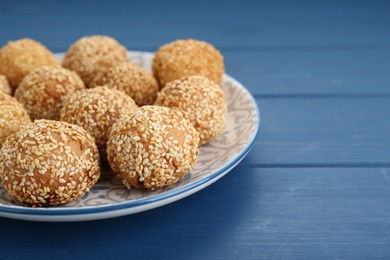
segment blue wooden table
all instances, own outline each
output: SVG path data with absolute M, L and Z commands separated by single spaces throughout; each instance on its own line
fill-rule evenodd
M 148 259 L 235 259 L 327 258 L 344 259 L 390 258 L 390 1 L 193 1 L 186 3 L 179 1 L 116 1 L 0 1 L 0 46 L 9 40 L 30 37 L 42 42 L 55 52 L 65 52 L 70 44 L 84 35 L 103 34 L 112 36 L 132 50 L 154 51 L 161 45 L 176 39 L 189 37 L 209 41 L 219 48 L 225 57 L 227 73 L 241 81 L 252 93 L 261 109 L 262 123 L 258 137 L 251 152 L 236 168 L 218 182 L 187 198 L 166 206 L 138 214 L 112 219 L 78 223 L 45 223 L 0 219 L 0 258 L 64 257 Z

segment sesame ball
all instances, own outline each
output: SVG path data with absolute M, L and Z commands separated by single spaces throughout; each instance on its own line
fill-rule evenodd
M 128 95 L 132 97 L 136 103 L 140 106 L 153 104 L 156 98 L 159 88 L 158 84 L 155 78 L 147 71 L 141 67 L 130 62 L 123 62 L 116 65 L 109 69 L 105 74 L 101 75 L 97 75 L 91 83 L 91 87 L 98 86 L 106 85 L 110 88 L 120 90 L 124 92 Z
M 153 72 L 159 82 L 160 86 L 163 86 L 170 81 L 190 76 L 197 75 L 204 76 L 218 84 L 221 84 L 223 73 L 224 75 L 224 65 L 223 58 L 219 51 L 209 43 L 191 39 L 184 40 L 178 40 L 162 46 L 155 54 L 152 64 Z
M 87 130 L 95 139 L 102 161 L 107 161 L 106 156 L 107 140 L 112 127 L 112 126 L 121 115 L 129 114 L 134 110 L 138 108 L 133 99 L 120 91 L 110 89 L 106 87 L 96 87 L 96 88 L 84 90 L 71 95 L 67 98 L 61 111 L 61 120 L 70 123 L 78 125 Z
M 46 120 L 36 120 L 8 138 L 1 148 L 0 159 L 0 172 L 2 172 L 2 184 L 12 198 L 17 201 L 29 206 L 53 206 L 63 204 L 77 199 L 84 195 L 92 185 L 94 185 L 100 176 L 99 157 L 97 148 L 92 137 L 81 127 L 63 122 Z
M 199 138 L 198 134 L 190 122 L 184 118 L 183 114 L 179 111 L 164 107 L 154 106 L 143 106 L 136 110 L 130 115 L 121 117 L 114 125 L 110 134 L 107 149 L 108 159 L 111 167 L 121 179 L 124 185 L 128 188 L 134 187 L 139 188 L 144 187 L 149 189 L 153 189 L 175 183 L 190 171 L 197 159 Z
M 35 69 L 24 78 L 15 92 L 15 98 L 26 108 L 32 120 L 39 119 L 43 119 L 60 120 L 60 110 L 63 104 L 64 99 L 67 95 L 80 90 L 85 89 L 84 83 L 75 72 L 60 67 L 48 66 L 44 66 Z
M 0 92 L 7 93 L 5 94 L 11 95 L 12 91 L 5 76 L 0 74 Z
M 204 77 L 198 76 L 193 76 L 169 82 L 160 92 L 156 100 L 155 105 L 164 106 L 179 110 L 189 119 L 199 133 L 201 146 L 213 140 L 221 134 L 227 118 L 227 106 L 224 94 L 220 87 L 211 81 Z
M 46 65 L 58 65 L 59 63 L 53 53 L 52 53 L 44 46 L 40 43 L 31 39 L 26 38 L 21 40 L 8 42 L 0 51 L 0 73 L 6 76 L 9 83 L 11 87 L 15 90 L 24 77 L 26 75 L 35 68 Z
M 14 98 L 0 91 L 0 147 L 7 137 L 8 136 L 16 132 L 23 126 L 31 122 L 30 118 L 27 112 L 21 104 Z
M 127 60 L 127 49 L 114 39 L 110 37 L 98 35 L 81 38 L 72 45 L 66 54 L 63 63 L 63 67 L 76 71 L 86 85 L 88 87 L 92 79 L 98 74 L 104 73 L 111 67 L 116 64 Z

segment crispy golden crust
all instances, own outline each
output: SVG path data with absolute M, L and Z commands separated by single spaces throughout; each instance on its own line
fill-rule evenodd
M 52 53 L 44 46 L 42 44 L 31 39 L 27 38 L 12 42 L 8 42 L 0 51 L 0 73 L 6 76 L 9 83 L 11 87 L 15 90 L 20 82 L 21 82 L 24 76 L 34 69 L 41 66 L 48 65 L 59 65 L 59 63 L 53 53 Z
M 2 172 L 2 185 L 8 192 L 13 199 L 30 206 L 46 206 L 50 205 L 54 206 L 72 201 L 80 197 L 88 191 L 91 186 L 95 184 L 100 175 L 99 158 L 98 151 L 93 139 L 85 130 L 80 127 L 63 122 L 46 120 L 36 120 L 8 138 L 1 148 L 0 157 L 0 172 Z
M 111 67 L 119 63 L 127 60 L 127 53 L 126 48 L 119 43 L 114 39 L 110 37 L 98 35 L 93 36 L 84 37 L 75 42 L 70 48 L 66 54 L 63 63 L 64 67 L 74 71 L 79 75 L 88 88 L 92 79 L 98 74 L 103 74 Z
M 210 44 L 206 42 L 190 39 L 178 40 L 162 46 L 155 54 L 152 65 L 154 75 L 159 82 L 160 86 L 165 86 L 170 81 L 185 77 L 197 75 L 204 76 L 220 85 L 225 70 L 223 58 L 219 51 Z
M 84 83 L 75 72 L 60 67 L 46 66 L 35 69 L 26 76 L 19 85 L 18 89 L 15 92 L 15 98 L 26 108 L 32 120 L 39 119 L 43 119 L 60 120 L 60 111 L 66 96 L 77 91 L 85 89 Z
M 8 136 L 18 131 L 22 126 L 27 124 L 31 122 L 30 118 L 27 112 L 19 102 L 14 98 L 0 91 L 0 147 L 7 137 Z
M 185 118 L 181 112 L 164 107 L 154 106 L 144 106 L 134 111 L 131 115 L 121 117 L 114 125 L 107 144 L 107 149 L 108 159 L 111 167 L 122 180 L 122 181 L 127 188 L 136 187 L 144 187 L 149 189 L 153 189 L 175 183 L 191 170 L 197 159 L 199 138 L 198 134 L 190 122 Z
M 147 71 L 141 67 L 131 63 L 132 62 L 123 62 L 116 65 L 109 69 L 105 74 L 101 75 L 97 75 L 91 83 L 90 87 L 100 86 L 104 85 L 110 88 L 120 90 L 124 92 L 128 95 L 133 98 L 136 103 L 140 106 L 153 104 L 159 90 L 158 84 L 155 78 Z
M 61 120 L 81 126 L 89 132 L 95 139 L 102 161 L 107 161 L 106 156 L 107 140 L 113 124 L 114 124 L 121 115 L 129 114 L 134 110 L 138 108 L 133 99 L 122 92 L 104 87 L 96 87 L 96 88 L 84 90 L 69 96 L 64 105 L 61 111 Z
M 5 76 L 0 74 L 0 92 L 7 93 L 5 94 L 11 95 L 12 91 Z
M 227 106 L 223 92 L 220 87 L 211 81 L 204 77 L 198 76 L 193 76 L 169 82 L 160 92 L 156 100 L 155 105 L 164 106 L 180 110 L 191 122 L 199 133 L 201 146 L 211 141 L 220 135 L 226 122 L 227 116 Z

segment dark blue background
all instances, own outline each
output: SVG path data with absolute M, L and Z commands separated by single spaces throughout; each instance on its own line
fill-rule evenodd
M 47 258 L 76 256 L 86 258 L 211 259 L 349 258 L 353 259 L 390 258 L 390 2 L 386 1 L 156 1 L 26 1 L 0 1 L 0 46 L 9 41 L 29 36 L 41 42 L 54 52 L 63 52 L 77 39 L 86 35 L 103 34 L 115 37 L 130 50 L 154 51 L 161 45 L 179 38 L 196 38 L 210 42 L 220 49 L 225 57 L 227 72 L 243 83 L 255 97 L 262 114 L 262 125 L 252 152 L 229 174 L 213 185 L 187 198 L 169 205 L 143 213 L 107 220 L 77 223 L 41 223 L 0 219 L 0 240 L 1 258 L 28 258 L 41 256 Z

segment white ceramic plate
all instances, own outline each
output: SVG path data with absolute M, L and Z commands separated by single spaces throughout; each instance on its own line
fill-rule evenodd
M 59 207 L 36 208 L 26 207 L 12 201 L 5 190 L 0 185 L 0 216 L 10 218 L 35 221 L 82 221 L 109 218 L 131 214 L 159 207 L 186 197 L 206 187 L 219 179 L 231 170 L 246 156 L 253 144 L 259 128 L 259 112 L 252 96 L 241 84 L 229 76 L 225 75 L 223 81 L 222 87 L 228 103 L 228 120 L 222 135 L 212 142 L 200 148 L 198 160 L 192 171 L 180 182 L 170 186 L 153 191 L 138 189 L 127 190 L 118 179 L 114 178 L 100 182 L 93 187 L 90 192 L 78 200 Z M 131 61 L 142 66 L 150 71 L 153 54 L 142 52 L 129 52 L 128 56 Z M 57 54 L 59 59 L 63 59 L 63 54 Z

